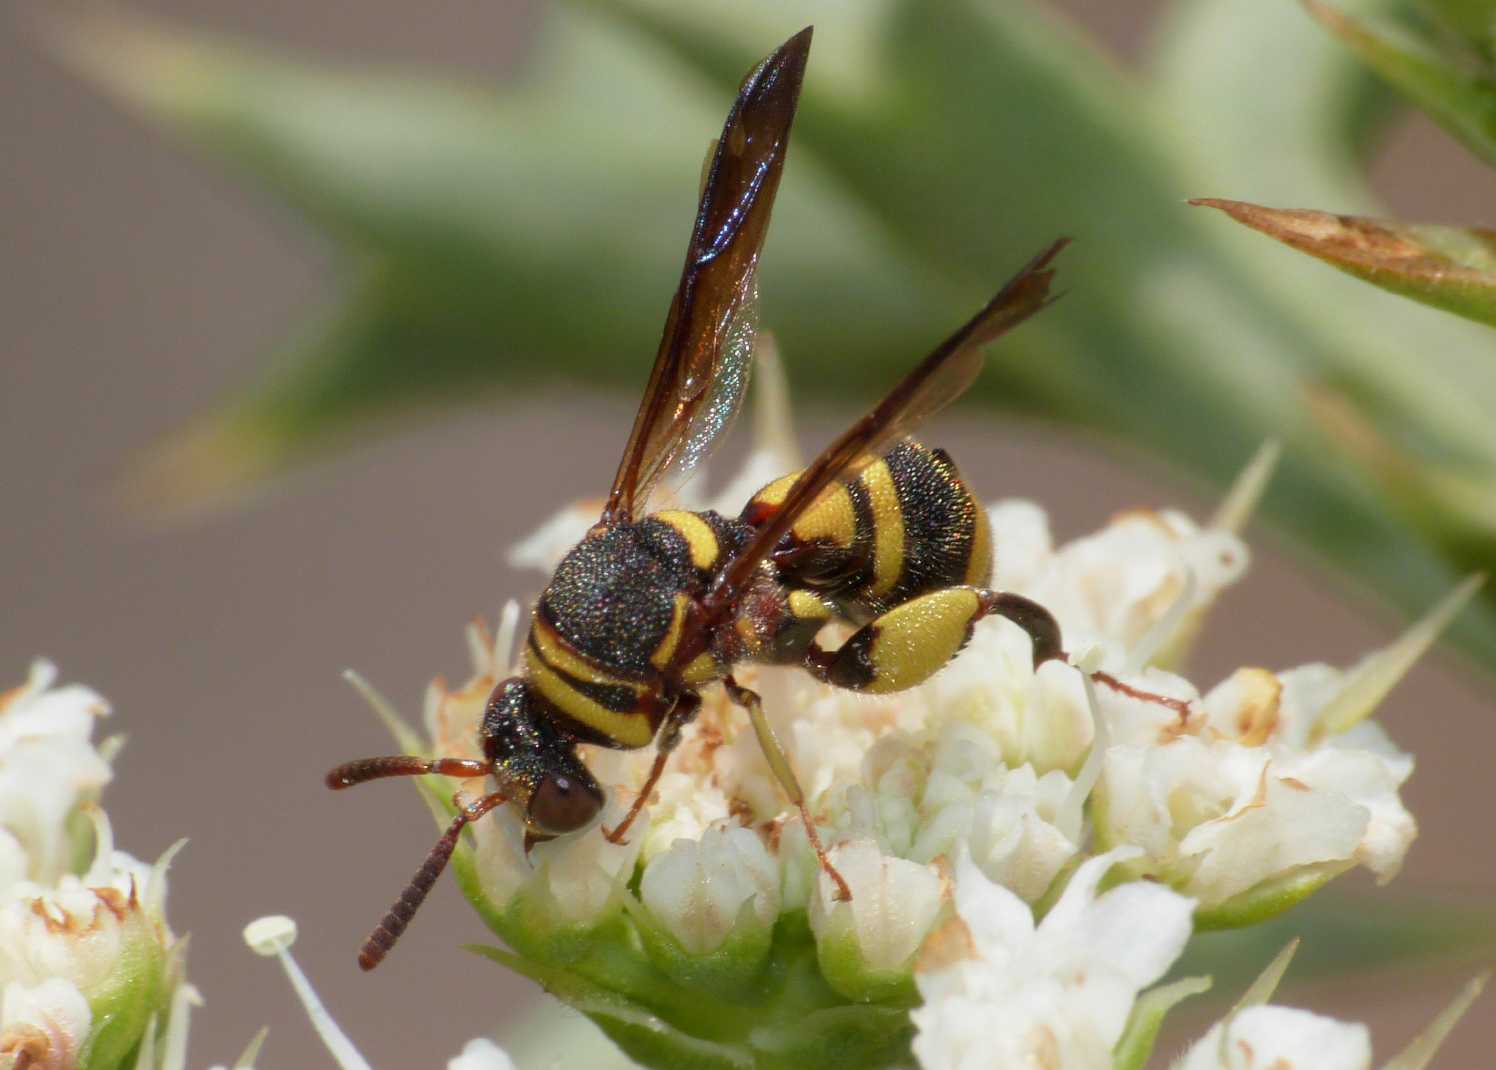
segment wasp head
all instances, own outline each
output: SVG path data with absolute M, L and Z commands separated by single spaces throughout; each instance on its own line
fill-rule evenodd
M 605 795 L 576 753 L 574 740 L 558 729 L 547 705 L 522 679 L 512 678 L 497 685 L 488 702 L 480 731 L 484 752 L 505 794 L 522 808 L 530 833 L 545 839 L 576 831 L 592 823 L 604 806 Z

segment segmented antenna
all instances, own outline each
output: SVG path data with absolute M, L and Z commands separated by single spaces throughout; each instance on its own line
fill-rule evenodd
M 506 801 L 506 796 L 495 793 L 483 797 L 461 810 L 433 848 L 404 891 L 372 932 L 360 950 L 357 963 L 365 972 L 374 969 L 384 958 L 402 934 L 447 864 L 457 845 L 463 828 Z
M 371 970 L 380 963 L 404 931 L 451 858 L 464 827 L 507 800 L 506 796 L 497 793 L 487 795 L 462 808 L 401 895 L 372 932 L 360 950 L 358 961 L 363 971 Z M 455 758 L 426 758 L 409 754 L 359 759 L 338 765 L 326 775 L 325 782 L 330 789 L 339 790 L 381 778 L 434 774 L 464 779 L 486 776 L 491 770 L 491 763 L 477 759 Z
M 339 790 L 361 783 L 388 777 L 436 774 L 464 779 L 486 776 L 490 770 L 489 762 L 475 759 L 449 758 L 430 759 L 408 755 L 398 755 L 358 759 L 337 766 L 326 775 L 325 782 L 330 789 Z

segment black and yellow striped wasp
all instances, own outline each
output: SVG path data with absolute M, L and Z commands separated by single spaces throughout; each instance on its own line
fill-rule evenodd
M 652 792 L 672 749 L 701 706 L 700 690 L 718 682 L 747 714 L 770 766 L 801 817 L 821 864 L 844 899 L 851 893 L 821 846 L 802 791 L 755 695 L 732 676 L 741 663 L 796 664 L 826 683 L 863 692 L 896 692 L 926 680 L 962 649 L 976 620 L 996 612 L 1030 632 L 1036 662 L 1061 654 L 1059 631 L 1048 611 L 1019 596 L 989 590 L 994 553 L 987 518 L 948 455 L 908 438 L 911 427 L 961 394 L 982 368 L 981 348 L 1046 305 L 1057 242 L 1024 267 L 991 301 L 904 377 L 883 400 L 800 472 L 776 480 L 755 494 L 736 519 L 712 511 L 648 510 L 651 492 L 676 483 L 702 460 L 732 420 L 745 393 L 751 363 L 756 266 L 783 166 L 811 40 L 807 27 L 758 65 L 745 79 L 710 158 L 683 269 L 650 378 L 602 514 L 558 568 L 535 604 L 521 670 L 493 690 L 479 728 L 483 759 L 383 756 L 345 763 L 327 774 L 331 788 L 400 775 L 492 776 L 495 789 L 460 810 L 406 890 L 368 939 L 358 959 L 365 970 L 381 962 L 443 869 L 465 826 L 507 801 L 521 807 L 530 842 L 576 832 L 596 821 L 606 798 L 576 751 L 577 744 L 657 749 L 647 783 L 608 838 L 620 841 Z M 834 651 L 819 646 L 816 635 L 833 620 L 859 629 Z

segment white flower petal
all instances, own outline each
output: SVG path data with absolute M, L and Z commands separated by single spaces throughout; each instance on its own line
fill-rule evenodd
M 884 854 L 870 841 L 856 841 L 833 850 L 832 860 L 852 891 L 851 901 L 837 901 L 831 879 L 822 874 L 810 912 L 810 923 L 819 941 L 851 939 L 858 950 L 864 968 L 872 972 L 895 972 L 907 970 L 939 913 L 943 891 L 942 882 L 935 868 Z
M 87 1000 L 74 984 L 64 979 L 53 977 L 30 986 L 15 982 L 6 983 L 0 998 L 0 1058 L 26 1056 L 25 1065 L 35 1070 L 73 1070 L 91 1028 L 92 1016 Z
M 779 870 L 762 843 L 752 831 L 739 827 L 709 829 L 700 840 L 679 840 L 647 865 L 640 886 L 640 897 L 649 910 L 689 953 L 704 954 L 717 949 L 742 919 L 770 928 L 779 911 Z
M 519 812 L 512 806 L 502 806 L 472 826 L 476 842 L 476 869 L 485 895 L 499 907 L 507 907 L 521 892 L 541 896 L 560 924 L 582 927 L 592 926 L 617 905 L 650 829 L 648 811 L 643 812 L 628 834 L 627 842 L 617 845 L 605 837 L 600 829 L 617 825 L 626 810 L 616 797 L 609 801 L 598 824 L 583 831 L 535 844 L 527 857 L 524 848 L 525 827 Z
M 957 862 L 956 895 L 957 918 L 938 931 L 920 958 L 915 977 L 925 1003 L 910 1015 L 917 1031 L 912 1049 L 924 1070 L 1002 1067 L 1107 1068 L 1141 988 L 1163 975 L 1181 950 L 1190 932 L 1190 901 L 1161 886 L 1124 885 L 1098 898 L 1096 888 L 1112 866 L 1139 853 L 1134 848 L 1121 848 L 1083 863 L 1050 913 L 1035 927 L 1029 908 L 1009 891 L 993 883 L 964 856 Z
M 467 1042 L 459 1055 L 449 1060 L 447 1070 L 515 1070 L 515 1066 L 508 1054 L 487 1038 L 476 1038 Z
M 1372 1053 L 1369 1033 L 1364 1025 L 1341 1022 L 1298 1009 L 1264 1004 L 1244 1009 L 1214 1027 L 1190 1048 L 1173 1070 L 1370 1070 Z

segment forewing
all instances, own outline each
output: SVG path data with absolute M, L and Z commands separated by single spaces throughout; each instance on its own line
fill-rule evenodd
M 606 504 L 603 520 L 627 520 L 637 516 L 651 489 L 667 470 L 684 474 L 704 457 L 715 440 L 731 422 L 742 400 L 751 363 L 756 266 L 782 170 L 811 39 L 809 27 L 787 41 L 748 75 L 728 116 L 708 170 L 678 289 L 670 307 L 655 363 Z
M 1069 239 L 1060 239 L 1025 266 L 976 316 L 948 338 L 897 384 L 882 401 L 830 445 L 797 477 L 777 511 L 723 570 L 706 598 L 707 625 L 718 623 L 750 581 L 758 567 L 797 520 L 833 483 L 849 479 L 911 432 L 918 423 L 964 393 L 981 370 L 985 346 L 1050 303 L 1049 288 L 1054 270 L 1048 266 Z

